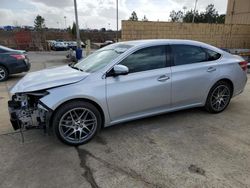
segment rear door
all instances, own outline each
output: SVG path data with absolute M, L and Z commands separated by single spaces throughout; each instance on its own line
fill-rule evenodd
M 171 101 L 171 70 L 167 58 L 166 54 L 167 46 L 154 46 L 141 49 L 133 53 L 123 60 L 120 64 L 127 66 L 129 69 L 129 74 L 115 77 L 111 76 L 106 78 L 107 101 L 111 119 L 113 122 L 116 121 L 139 117 L 143 115 L 151 114 L 160 110 L 164 109 L 169 108 Z
M 198 105 L 204 102 L 204 101 L 211 86 L 211 83 L 214 83 L 217 78 L 219 74 L 219 70 L 218 61 L 221 55 L 211 50 L 202 48 L 198 46 L 188 45 L 181 45 L 171 45 L 171 55 L 173 64 L 172 67 L 172 107 L 180 107 L 192 105 Z

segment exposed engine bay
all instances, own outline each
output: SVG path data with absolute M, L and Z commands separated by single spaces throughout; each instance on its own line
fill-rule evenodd
M 49 93 L 45 91 L 38 91 L 40 92 L 22 93 L 13 95 L 12 98 L 13 99 L 8 102 L 9 111 L 11 119 L 10 120 L 14 130 L 21 129 L 42 128 L 46 129 L 47 123 L 46 124 L 47 119 L 49 116 L 49 109 L 38 100 Z

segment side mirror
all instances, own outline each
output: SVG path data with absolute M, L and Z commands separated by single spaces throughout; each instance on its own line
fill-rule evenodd
M 123 65 L 115 65 L 112 69 L 107 75 L 108 76 L 114 76 L 125 75 L 129 73 L 129 71 L 128 67 L 127 67 Z

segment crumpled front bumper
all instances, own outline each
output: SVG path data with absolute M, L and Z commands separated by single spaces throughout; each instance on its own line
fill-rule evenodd
M 39 103 L 36 110 L 30 109 L 23 107 L 20 101 L 17 101 L 11 100 L 9 101 L 8 102 L 8 106 L 10 118 L 10 121 L 14 130 L 22 129 L 24 128 L 28 129 L 33 128 L 41 128 L 48 129 L 49 127 L 51 115 L 52 115 L 53 111 L 47 107 L 47 106 L 40 102 Z
M 8 100 L 8 105 L 10 117 L 10 121 L 14 130 L 20 129 L 22 125 L 22 120 L 21 122 L 18 118 L 18 115 L 16 111 L 16 109 L 22 108 L 21 107 L 20 103 L 16 102 L 17 101 L 10 100 L 9 102 Z

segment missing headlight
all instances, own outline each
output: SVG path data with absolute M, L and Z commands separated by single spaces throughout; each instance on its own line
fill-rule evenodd
M 49 108 L 42 104 L 42 103 L 38 100 L 49 93 L 46 91 L 40 91 L 38 92 L 34 92 L 18 94 L 13 95 L 11 100 L 8 103 L 11 120 L 12 125 L 15 130 L 19 128 L 23 129 L 38 128 L 45 128 L 46 126 L 46 117 L 48 112 L 50 111 Z

